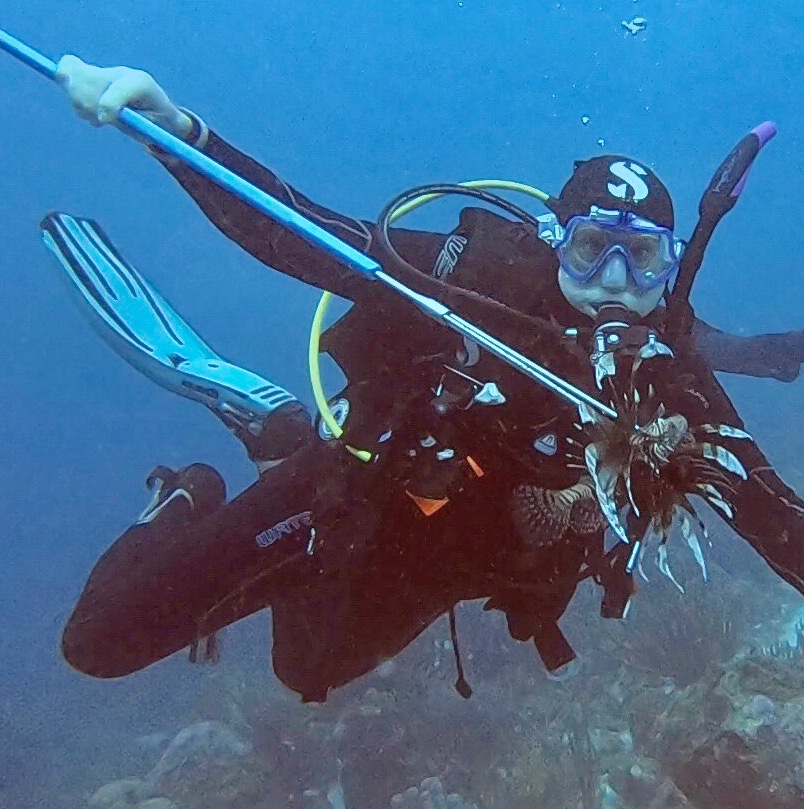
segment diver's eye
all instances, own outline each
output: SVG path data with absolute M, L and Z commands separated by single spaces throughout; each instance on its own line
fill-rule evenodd
M 578 231 L 575 235 L 572 241 L 572 249 L 580 260 L 591 264 L 603 253 L 608 245 L 608 241 L 604 234 L 594 228 L 585 228 Z
M 639 268 L 644 268 L 650 265 L 655 259 L 659 252 L 659 239 L 653 236 L 645 235 L 636 238 L 630 243 L 629 251 L 632 259 Z

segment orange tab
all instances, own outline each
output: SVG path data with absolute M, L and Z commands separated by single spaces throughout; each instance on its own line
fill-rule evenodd
M 449 498 L 439 499 L 434 499 L 416 495 L 406 489 L 406 494 L 412 499 L 425 516 L 431 516 L 443 507 L 449 502 Z
M 472 457 L 467 455 L 466 460 L 477 477 L 483 477 L 485 473 L 482 468 Z

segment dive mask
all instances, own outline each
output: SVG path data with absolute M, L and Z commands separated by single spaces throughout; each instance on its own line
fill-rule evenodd
M 540 236 L 551 242 L 556 250 L 562 270 L 577 283 L 587 283 L 613 254 L 621 255 L 635 284 L 645 291 L 667 283 L 678 269 L 684 243 L 668 229 L 657 225 L 630 212 L 606 210 L 593 206 L 589 215 L 573 216 L 563 228 L 555 221 L 540 230 Z

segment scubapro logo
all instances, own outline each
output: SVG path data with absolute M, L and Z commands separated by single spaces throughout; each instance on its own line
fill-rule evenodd
M 649 187 L 642 178 L 647 175 L 647 170 L 633 162 L 617 161 L 610 166 L 610 172 L 624 182 L 620 183 L 609 182 L 607 186 L 609 194 L 619 199 L 638 202 L 646 198 L 649 193 Z
M 467 243 L 467 239 L 462 236 L 453 234 L 449 236 L 439 254 L 434 267 L 433 274 L 435 277 L 440 279 L 452 272 L 458 261 L 459 256 L 463 251 Z

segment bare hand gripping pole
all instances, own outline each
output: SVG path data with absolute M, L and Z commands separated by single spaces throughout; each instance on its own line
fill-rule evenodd
M 262 213 L 277 221 L 355 270 L 392 288 L 434 319 L 474 341 L 505 362 L 575 406 L 583 404 L 610 418 L 617 418 L 614 410 L 464 319 L 436 300 L 418 293 L 385 272 L 378 263 L 307 219 L 188 144 L 174 136 L 131 108 L 125 107 L 118 114 L 119 121 L 128 129 L 156 145 L 243 200 Z M 57 64 L 0 28 L 0 48 L 51 80 L 56 81 Z

